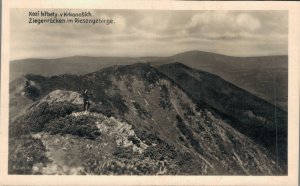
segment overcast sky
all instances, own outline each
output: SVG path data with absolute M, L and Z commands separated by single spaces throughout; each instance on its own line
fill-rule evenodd
M 93 14 L 93 18 L 105 18 L 114 19 L 115 24 L 109 26 L 102 24 L 95 25 L 85 24 L 28 24 L 28 14 L 29 10 L 19 9 L 11 9 L 10 36 L 10 49 L 11 59 L 34 58 L 54 58 L 78 55 L 95 56 L 167 56 L 190 50 L 199 50 L 235 56 L 287 55 L 288 49 L 288 11 L 158 11 L 142 10 L 144 11 L 130 10 L 88 10 Z M 81 10 L 55 10 L 56 13 L 68 11 L 75 12 L 81 12 Z

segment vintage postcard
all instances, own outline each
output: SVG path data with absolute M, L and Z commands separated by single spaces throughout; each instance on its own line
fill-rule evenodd
M 39 0 L 41 1 L 14 1 L 3 1 L 1 79 L 1 142 L 0 185 L 235 185 L 297 185 L 298 180 L 299 124 L 299 83 L 300 45 L 300 2 L 214 2 L 182 1 L 79 1 L 66 2 Z

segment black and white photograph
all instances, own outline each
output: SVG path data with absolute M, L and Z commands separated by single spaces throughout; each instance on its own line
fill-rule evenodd
M 56 186 L 71 185 L 156 185 L 273 185 L 297 185 L 299 169 L 299 134 L 300 38 L 300 4 L 296 2 L 256 2 L 186 1 L 84 0 L 65 1 L 51 0 L 7 1 L 3 0 L 1 29 L 0 169 L 0 185 L 52 185 Z
M 29 0 L 29 4 L 22 0 L 3 1 L 1 27 L 0 162 L 0 185 L 57 186 L 71 185 L 102 186 L 199 186 L 224 185 L 243 186 L 295 186 L 299 184 L 299 157 L 300 23 L 300 4 L 296 2 L 249 2 L 125 0 L 102 1 L 88 0 L 61 1 L 53 0 Z
M 288 175 L 287 147 L 288 143 L 288 11 L 256 10 L 247 11 L 197 10 L 193 11 L 179 10 L 112 10 L 90 9 L 10 9 L 9 118 L 8 174 L 13 175 L 258 175 Z

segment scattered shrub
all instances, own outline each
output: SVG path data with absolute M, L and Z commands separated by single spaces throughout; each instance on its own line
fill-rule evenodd
M 150 113 L 140 105 L 136 102 L 132 102 L 134 106 L 137 111 L 139 116 L 144 119 L 144 116 L 148 118 L 151 118 L 152 117 Z
M 119 158 L 132 159 L 134 154 L 134 153 L 131 148 L 117 147 L 116 146 L 116 150 L 115 148 L 113 154 L 116 158 Z
M 115 116 L 116 116 L 116 115 L 111 108 L 111 106 L 105 103 L 100 104 L 98 103 L 94 104 L 92 104 L 90 108 L 90 112 L 102 113 L 104 115 L 108 117 Z
M 151 146 L 149 147 L 145 150 L 143 155 L 146 157 L 150 157 L 152 159 L 156 160 L 173 159 L 177 158 L 177 154 L 178 155 L 175 149 L 175 147 L 165 142 L 161 142 L 163 143 L 158 144 L 155 146 Z
M 198 153 L 203 154 L 204 150 L 203 149 L 200 145 L 200 144 L 194 137 L 193 133 L 186 125 L 182 119 L 179 115 L 176 115 L 177 123 L 177 127 L 180 131 L 185 137 L 189 142 L 191 145 Z
M 69 115 L 65 117 L 56 119 L 52 121 L 45 126 L 45 131 L 50 133 L 51 134 L 70 134 L 75 135 L 81 137 L 85 137 L 92 140 L 96 139 L 100 134 L 99 130 L 98 129 L 95 124 L 96 120 L 96 119 L 90 116 L 84 116 L 86 115 L 81 116 L 77 116 L 77 117 Z
M 38 99 L 40 95 L 40 90 L 36 87 L 33 85 L 31 85 L 29 81 L 26 81 L 25 84 L 24 88 L 25 96 L 34 101 Z
M 125 103 L 124 99 L 123 98 L 120 94 L 117 94 L 111 97 L 108 97 L 109 101 L 112 103 L 113 107 L 112 109 L 116 109 L 122 114 L 126 113 L 129 110 Z
M 133 136 L 129 136 L 128 139 L 130 141 L 132 141 L 132 143 L 139 147 L 140 147 L 140 141 L 134 137 Z
M 148 65 L 143 65 L 141 69 L 141 74 L 144 81 L 150 84 L 155 84 L 160 78 L 160 74 L 155 70 L 154 69 L 154 68 Z
M 164 109 L 169 108 L 171 107 L 170 96 L 169 92 L 166 86 L 164 85 L 162 85 L 161 88 L 160 93 L 161 97 L 159 105 L 161 107 Z
M 14 129 L 14 130 L 18 130 L 22 129 L 23 130 L 27 130 L 33 132 L 39 132 L 43 131 L 45 125 L 53 120 L 70 114 L 75 111 L 79 110 L 78 106 L 75 105 L 67 102 L 53 103 L 50 105 L 46 102 L 42 103 L 38 106 L 38 107 L 31 111 L 26 114 L 17 120 L 17 124 L 18 123 Z M 19 129 L 20 125 L 24 125 Z

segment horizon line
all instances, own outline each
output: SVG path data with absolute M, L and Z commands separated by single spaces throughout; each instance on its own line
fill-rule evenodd
M 54 59 L 52 60 L 59 59 L 76 57 L 82 57 L 101 58 L 166 58 L 190 52 L 197 52 L 208 53 L 216 55 L 220 55 L 228 57 L 239 58 L 244 58 L 261 57 L 265 57 L 284 56 L 288 56 L 288 54 L 283 54 L 265 55 L 256 55 L 242 56 L 238 56 L 228 55 L 220 53 L 204 51 L 200 50 L 186 50 L 188 51 L 181 52 L 166 56 L 159 56 L 161 55 L 153 56 L 117 56 L 111 55 L 103 56 L 85 55 L 76 55 L 66 56 L 51 58 L 32 57 L 25 58 L 11 59 L 8 61 L 17 61 L 34 59 L 34 60 L 38 59 L 43 60 L 49 60 Z

